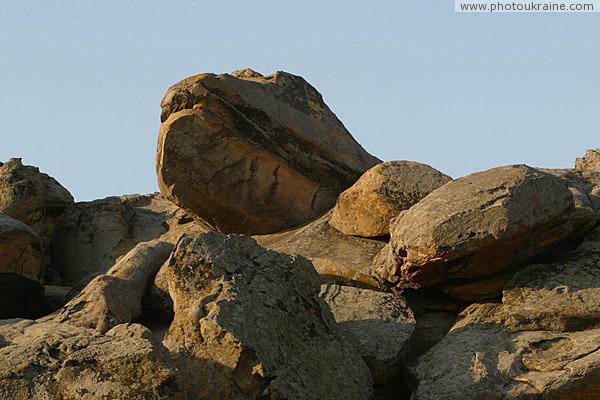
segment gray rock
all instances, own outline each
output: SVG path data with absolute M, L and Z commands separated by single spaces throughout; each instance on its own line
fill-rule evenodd
M 82 292 L 59 311 L 36 321 L 24 320 L 12 320 L 0 321 L 0 398 L 9 400 L 32 399 L 36 400 L 51 399 L 186 399 L 180 380 L 180 373 L 170 360 L 169 354 L 163 346 L 155 341 L 153 334 L 146 327 L 129 323 L 141 314 L 141 303 L 147 284 L 170 253 L 173 244 L 157 241 L 138 245 L 106 274 L 95 278 Z
M 322 285 L 320 295 L 330 307 L 334 317 L 342 333 L 349 343 L 355 347 L 367 364 L 370 370 L 375 384 L 383 384 L 399 376 L 401 364 L 406 353 L 415 327 L 415 320 L 412 312 L 403 297 L 397 294 L 380 292 L 372 290 L 332 284 Z
M 328 306 L 319 297 L 319 277 L 309 261 L 302 257 L 290 256 L 263 249 L 253 239 L 207 232 L 194 237 L 188 236 L 181 239 L 169 262 L 168 275 L 170 294 L 174 301 L 175 317 L 164 341 L 180 371 L 185 374 L 184 382 L 188 396 L 197 399 L 250 399 L 259 397 L 273 399 L 370 399 L 372 394 L 372 382 L 369 370 L 355 350 L 342 339 Z
M 142 307 L 142 299 L 146 292 L 147 284 L 158 271 L 161 266 L 168 258 L 174 246 L 170 243 L 157 240 L 139 244 L 117 263 L 105 274 L 96 277 L 83 289 L 81 293 L 68 302 L 58 313 L 47 318 L 91 329 L 95 329 L 102 333 L 106 332 L 119 324 L 130 322 L 141 315 Z
M 527 260 L 574 234 L 582 234 L 582 228 L 576 215 L 573 196 L 562 180 L 549 174 L 524 165 L 513 165 L 478 173 L 450 182 L 436 190 L 392 222 L 390 246 L 374 261 L 373 270 L 374 275 L 395 282 L 401 287 L 428 287 L 451 279 L 484 277 L 497 274 L 519 266 Z
M 565 255 L 563 260 L 554 263 L 530 265 L 516 274 L 504 290 L 503 303 L 507 318 L 506 325 L 515 330 L 534 330 L 575 331 L 600 327 L 600 228 L 596 228 L 579 248 Z
M 302 78 L 285 72 L 278 72 L 265 77 L 251 70 L 244 70 L 228 74 L 200 74 L 183 80 L 170 88 L 161 103 L 162 110 L 156 165 L 160 190 L 168 198 L 223 233 L 268 234 L 299 226 L 320 216 L 334 205 L 339 194 L 350 186 L 368 169 L 381 161 L 366 152 L 355 140 L 324 102 L 320 94 Z
M 390 220 L 398 215 L 401 211 L 409 209 L 432 191 L 453 179 L 427 165 L 411 161 L 389 161 L 373 167 L 363 174 L 357 182 L 338 197 L 329 224 L 344 234 L 366 237 L 374 237 L 387 235 L 389 231 Z
M 463 314 L 462 318 L 440 342 L 420 358 L 416 373 L 420 384 L 410 399 L 415 400 L 450 400 L 469 399 L 488 400 L 543 399 L 557 400 L 568 399 L 594 399 L 600 397 L 600 387 L 597 383 L 600 376 L 600 354 L 598 350 L 600 330 L 569 333 L 560 333 L 543 331 L 521 332 L 512 332 L 503 325 L 502 305 L 498 304 L 471 305 Z
M 33 400 L 56 399 L 72 400 L 163 399 L 185 399 L 181 394 L 178 372 L 169 359 L 168 354 L 161 345 L 155 342 L 150 331 L 138 324 L 124 324 L 116 326 L 103 335 L 93 330 L 55 321 L 39 322 L 27 320 L 0 320 L 0 397 L 4 400 L 16 400 L 29 399 Z
M 51 259 L 53 268 L 59 273 L 60 277 L 56 282 L 65 285 L 72 286 L 88 275 L 106 272 L 118 259 L 126 254 L 139 243 L 161 238 L 161 240 L 175 243 L 184 232 L 204 231 L 205 227 L 194 222 L 177 207 L 158 194 L 130 195 L 74 204 L 59 218 L 51 244 Z

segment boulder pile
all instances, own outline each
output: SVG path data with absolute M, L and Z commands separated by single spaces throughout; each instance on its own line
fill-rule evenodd
M 425 164 L 404 160 L 382 162 L 365 151 L 326 105 L 318 91 L 302 78 L 282 71 L 268 76 L 246 69 L 227 74 L 200 74 L 171 86 L 163 100 L 156 164 L 160 193 L 118 196 L 78 203 L 54 178 L 14 158 L 0 164 L 0 399 L 114 399 L 431 400 L 600 399 L 600 149 L 590 150 L 570 169 L 544 169 L 523 165 L 508 165 L 454 179 Z

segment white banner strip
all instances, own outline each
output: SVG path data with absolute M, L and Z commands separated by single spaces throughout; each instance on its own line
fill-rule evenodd
M 455 12 L 488 13 L 518 12 L 551 13 L 596 12 L 600 12 L 600 0 L 561 1 L 551 2 L 529 1 L 519 0 L 515 1 L 481 0 L 455 0 Z

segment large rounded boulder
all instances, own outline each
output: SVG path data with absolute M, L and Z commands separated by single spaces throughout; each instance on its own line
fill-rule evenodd
M 575 209 L 573 197 L 563 180 L 552 175 L 524 165 L 511 165 L 473 174 L 449 183 L 434 191 L 392 223 L 390 243 L 374 261 L 374 274 L 405 287 L 425 287 L 451 280 L 491 276 L 518 266 L 527 260 L 576 233 L 580 234 L 581 224 Z
M 265 77 L 251 70 L 243 70 L 228 74 L 201 74 L 183 80 L 170 88 L 161 103 L 162 113 L 156 160 L 156 168 L 160 190 L 169 199 L 223 233 L 264 234 L 276 232 L 301 225 L 319 216 L 332 207 L 340 193 L 352 185 L 366 170 L 380 162 L 361 147 L 324 102 L 318 91 L 302 78 L 285 72 L 278 72 Z
M 389 222 L 404 210 L 408 209 L 434 190 L 453 179 L 426 164 L 410 161 L 389 161 L 377 165 L 365 172 L 355 184 L 340 195 L 333 210 L 329 224 L 344 234 L 366 237 L 375 237 L 389 234 Z

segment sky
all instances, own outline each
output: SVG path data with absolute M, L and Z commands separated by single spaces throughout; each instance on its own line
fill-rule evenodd
M 60 1 L 1 0 L 0 9 L 0 162 L 14 156 L 56 177 L 80 202 L 115 195 L 158 191 L 154 162 L 160 119 L 160 101 L 169 86 L 186 77 L 205 72 L 223 73 L 249 67 L 266 75 L 281 70 L 302 76 L 320 91 L 325 101 L 367 151 L 383 160 L 405 159 L 426 163 L 454 177 L 517 162 L 539 167 L 568 168 L 588 149 L 600 147 L 600 13 L 546 14 L 455 14 L 453 0 L 340 1 L 306 0 L 299 2 L 265 1 Z

